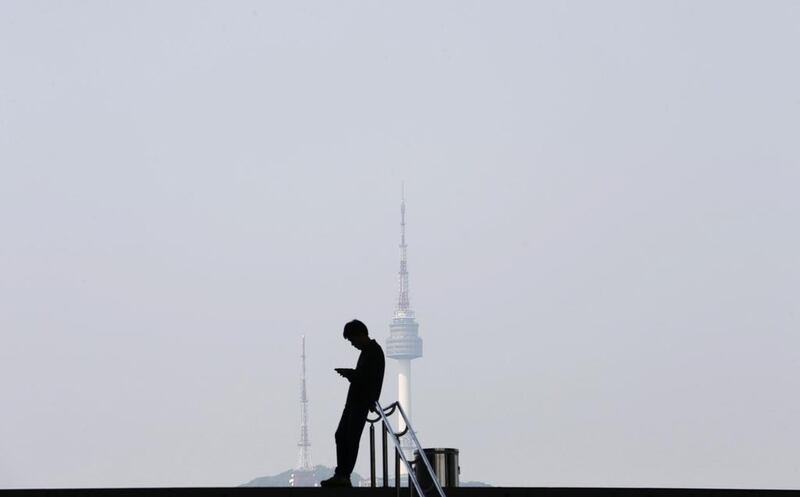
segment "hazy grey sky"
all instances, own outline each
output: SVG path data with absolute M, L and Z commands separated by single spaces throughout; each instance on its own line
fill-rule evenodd
M 300 334 L 308 336 L 313 463 L 335 465 L 333 435 L 347 387 L 332 369 L 355 364 L 356 352 L 340 337 L 343 322 L 358 316 L 383 343 L 395 300 L 400 182 L 406 180 L 412 303 L 418 314 L 425 356 L 412 364 L 415 422 L 425 445 L 461 448 L 462 477 L 500 485 L 800 487 L 800 235 L 797 228 L 800 209 L 800 3 L 794 1 L 432 2 L 57 2 L 3 1 L 0 12 L 0 487 L 236 485 L 296 464 Z M 382 399 L 392 401 L 397 389 L 390 362 Z M 356 471 L 369 472 L 364 450 Z

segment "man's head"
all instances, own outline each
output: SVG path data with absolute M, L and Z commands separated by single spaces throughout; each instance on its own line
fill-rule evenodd
M 343 337 L 351 343 L 357 349 L 362 350 L 370 341 L 366 325 L 362 322 L 358 320 L 353 320 L 345 324 L 343 332 Z

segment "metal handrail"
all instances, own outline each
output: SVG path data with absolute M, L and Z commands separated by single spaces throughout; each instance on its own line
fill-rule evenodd
M 440 497 L 446 497 L 437 476 L 434 472 L 430 463 L 401 405 L 397 402 L 391 403 L 385 410 L 377 400 L 374 405 L 380 418 L 366 420 L 370 423 L 370 454 L 371 486 L 375 488 L 375 470 L 374 423 L 379 420 L 383 420 L 383 486 L 388 488 L 387 435 L 391 435 L 391 439 L 395 446 L 395 480 L 398 491 L 400 486 L 399 469 L 399 461 L 401 458 L 405 465 L 410 479 L 418 493 L 419 497 L 425 496 L 413 470 L 412 463 L 408 461 L 398 439 L 408 433 L 417 449 L 419 455 L 422 459 Z M 387 417 L 392 414 L 396 409 L 404 421 L 405 429 L 397 434 L 392 428 Z
M 422 459 L 428 471 L 429 475 L 435 486 L 440 496 L 441 497 L 446 497 L 440 483 L 439 479 L 435 473 L 416 435 L 404 410 L 400 404 L 396 403 L 398 409 L 405 423 L 407 429 L 417 448 L 418 452 Z M 420 497 L 424 496 L 423 492 L 419 492 Z

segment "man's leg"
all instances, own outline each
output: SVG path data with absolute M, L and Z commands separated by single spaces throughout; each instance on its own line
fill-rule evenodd
M 348 465 L 349 456 L 348 453 L 348 439 L 347 435 L 349 414 L 347 406 L 344 408 L 335 435 L 337 459 L 337 465 L 334 474 L 331 478 L 321 481 L 320 484 L 323 487 L 350 487 L 351 485 L 349 474 L 343 472 Z
M 341 468 L 347 467 L 348 456 L 347 443 L 348 439 L 347 435 L 348 413 L 348 407 L 345 406 L 340 419 L 335 435 L 337 461 L 337 465 L 334 472 L 335 476 L 350 476 L 346 473 L 343 474 Z
M 337 462 L 336 475 L 343 476 L 349 478 L 354 468 L 358 454 L 358 450 L 361 436 L 362 435 L 368 412 L 368 408 L 349 406 L 345 406 L 340 422 L 335 435 L 337 448 Z

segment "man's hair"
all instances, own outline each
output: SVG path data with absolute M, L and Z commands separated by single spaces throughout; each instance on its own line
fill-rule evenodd
M 343 332 L 343 337 L 346 339 L 353 337 L 357 335 L 361 335 L 368 336 L 368 329 L 364 323 L 356 319 L 355 319 L 345 324 Z

